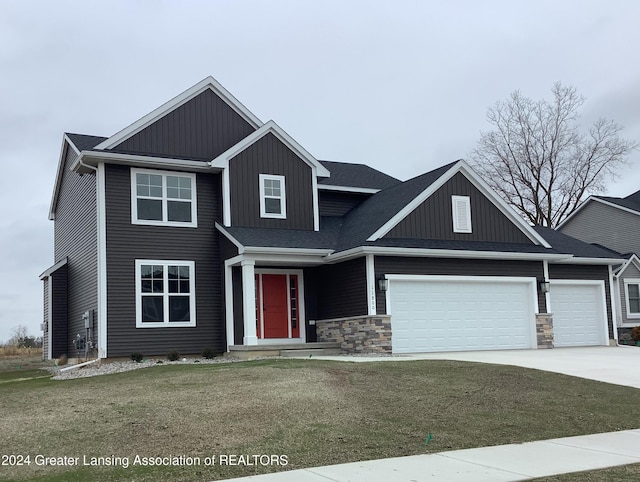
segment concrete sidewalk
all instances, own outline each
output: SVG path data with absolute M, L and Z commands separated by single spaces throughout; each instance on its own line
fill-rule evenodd
M 599 469 L 621 465 L 640 463 L 640 429 L 633 430 L 506 445 L 385 459 L 328 466 L 233 479 L 231 481 L 288 482 L 381 482 L 458 481 L 481 482 L 519 481 L 537 477 Z

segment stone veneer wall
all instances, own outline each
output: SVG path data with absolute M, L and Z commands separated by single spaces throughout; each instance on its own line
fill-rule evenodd
M 537 348 L 554 348 L 553 321 L 553 315 L 550 313 L 537 313 L 535 316 L 536 320 Z
M 392 350 L 391 341 L 391 324 L 389 315 L 362 316 L 323 320 L 316 320 L 317 342 L 339 342 L 344 353 L 385 353 L 390 354 Z

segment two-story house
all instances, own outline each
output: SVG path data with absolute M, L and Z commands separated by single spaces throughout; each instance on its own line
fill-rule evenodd
M 640 259 L 638 255 L 640 251 L 640 190 L 623 198 L 599 196 L 591 196 L 586 200 L 568 217 L 557 227 L 559 231 L 588 243 L 598 244 L 621 254 L 626 261 L 615 269 L 614 275 L 619 332 L 625 333 L 635 326 L 640 325 Z
M 193 355 L 208 347 L 220 352 L 281 346 L 312 346 L 318 342 L 337 343 L 345 352 L 414 352 L 505 349 L 607 344 L 617 336 L 612 305 L 612 266 L 622 263 L 617 255 L 551 230 L 532 227 L 510 208 L 464 161 L 457 161 L 403 182 L 364 165 L 317 160 L 273 121 L 263 122 L 210 76 L 111 137 L 64 134 L 49 216 L 55 222 L 55 263 L 40 276 L 44 283 L 45 348 L 49 358 L 94 351 L 98 357 L 125 357 L 134 352 L 160 356 L 171 350 Z

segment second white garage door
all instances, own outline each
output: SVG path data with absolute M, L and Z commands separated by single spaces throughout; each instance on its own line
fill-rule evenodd
M 550 310 L 553 314 L 554 340 L 554 347 L 603 345 L 607 342 L 605 301 L 604 292 L 604 282 L 600 281 L 560 280 L 551 280 L 550 295 Z
M 387 296 L 388 312 L 391 316 L 392 334 L 392 348 L 394 353 L 405 353 L 532 348 L 536 346 L 535 325 L 535 314 L 537 310 L 535 278 L 424 276 L 386 275 L 390 281 Z

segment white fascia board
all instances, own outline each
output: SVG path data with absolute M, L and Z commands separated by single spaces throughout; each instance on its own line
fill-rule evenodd
M 458 258 L 477 259 L 518 260 L 542 261 L 546 260 L 558 262 L 571 259 L 571 255 L 552 253 L 526 253 L 484 251 L 411 248 L 389 247 L 373 246 L 356 247 L 343 252 L 332 254 L 327 257 L 327 262 L 335 262 L 370 254 L 395 256 L 418 257 Z
M 334 191 L 354 193 L 370 194 L 374 194 L 381 191 L 381 189 L 367 188 L 363 188 L 343 186 L 330 185 L 322 184 L 318 184 L 318 190 Z
M 311 167 L 315 169 L 315 175 L 321 177 L 329 177 L 330 173 L 320 162 L 290 136 L 272 120 L 271 120 L 236 144 L 210 162 L 211 166 L 224 169 L 228 167 L 228 161 L 269 133 L 273 134 L 306 163 Z
M 596 258 L 580 257 L 572 256 L 572 257 L 561 263 L 574 264 L 599 265 L 617 265 L 622 263 L 626 260 L 617 258 Z
M 63 266 L 68 263 L 68 259 L 66 256 L 65 258 L 59 261 L 46 270 L 41 274 L 40 274 L 38 279 L 43 280 L 48 277 L 53 273 Z
M 405 218 L 450 179 L 456 174 L 460 172 L 512 222 L 517 227 L 534 243 L 550 249 L 551 245 L 540 235 L 520 216 L 463 160 L 460 160 L 438 179 L 423 191 L 406 206 L 367 239 L 367 241 L 375 241 L 385 235 Z
M 460 169 L 468 180 L 488 198 L 492 201 L 495 206 L 533 242 L 550 249 L 551 245 L 539 234 L 510 206 L 463 160 L 458 163 Z
M 70 146 L 76 153 L 79 157 L 80 152 L 65 132 L 63 135 L 63 140 L 61 146 L 55 182 L 51 200 L 48 220 L 55 220 L 55 209 L 57 202 L 61 182 L 64 169 L 65 155 L 66 153 L 65 146 Z
M 334 251 L 330 249 L 298 248 L 267 247 L 245 247 L 243 251 L 247 254 L 283 254 L 281 255 L 293 254 L 299 256 L 327 256 Z
M 216 229 L 220 232 L 231 242 L 235 245 L 238 250 L 238 254 L 240 255 L 244 253 L 245 247 L 222 226 L 218 223 L 216 221 L 215 225 Z
M 391 230 L 412 212 L 456 173 L 459 171 L 460 160 L 439 178 L 419 194 L 409 203 L 397 213 L 388 221 L 370 236 L 366 241 L 375 241 L 386 235 Z
M 181 159 L 134 155 L 108 152 L 83 151 L 70 168 L 75 172 L 79 172 L 81 167 L 86 165 L 95 167 L 102 162 L 113 164 L 125 165 L 137 167 L 161 169 L 168 169 L 182 171 L 211 171 L 211 166 L 206 162 Z
M 99 144 L 94 148 L 99 149 L 109 149 L 117 145 L 145 128 L 208 89 L 212 90 L 216 94 L 228 105 L 248 122 L 253 127 L 257 129 L 263 124 L 261 120 L 252 113 L 238 100 L 211 76 L 209 76 L 130 125 Z
M 601 203 L 601 204 L 632 214 L 640 216 L 640 212 L 602 199 L 596 196 L 589 196 L 586 200 L 581 203 L 576 209 L 556 227 L 556 230 L 559 230 L 567 223 L 585 207 L 592 201 Z

